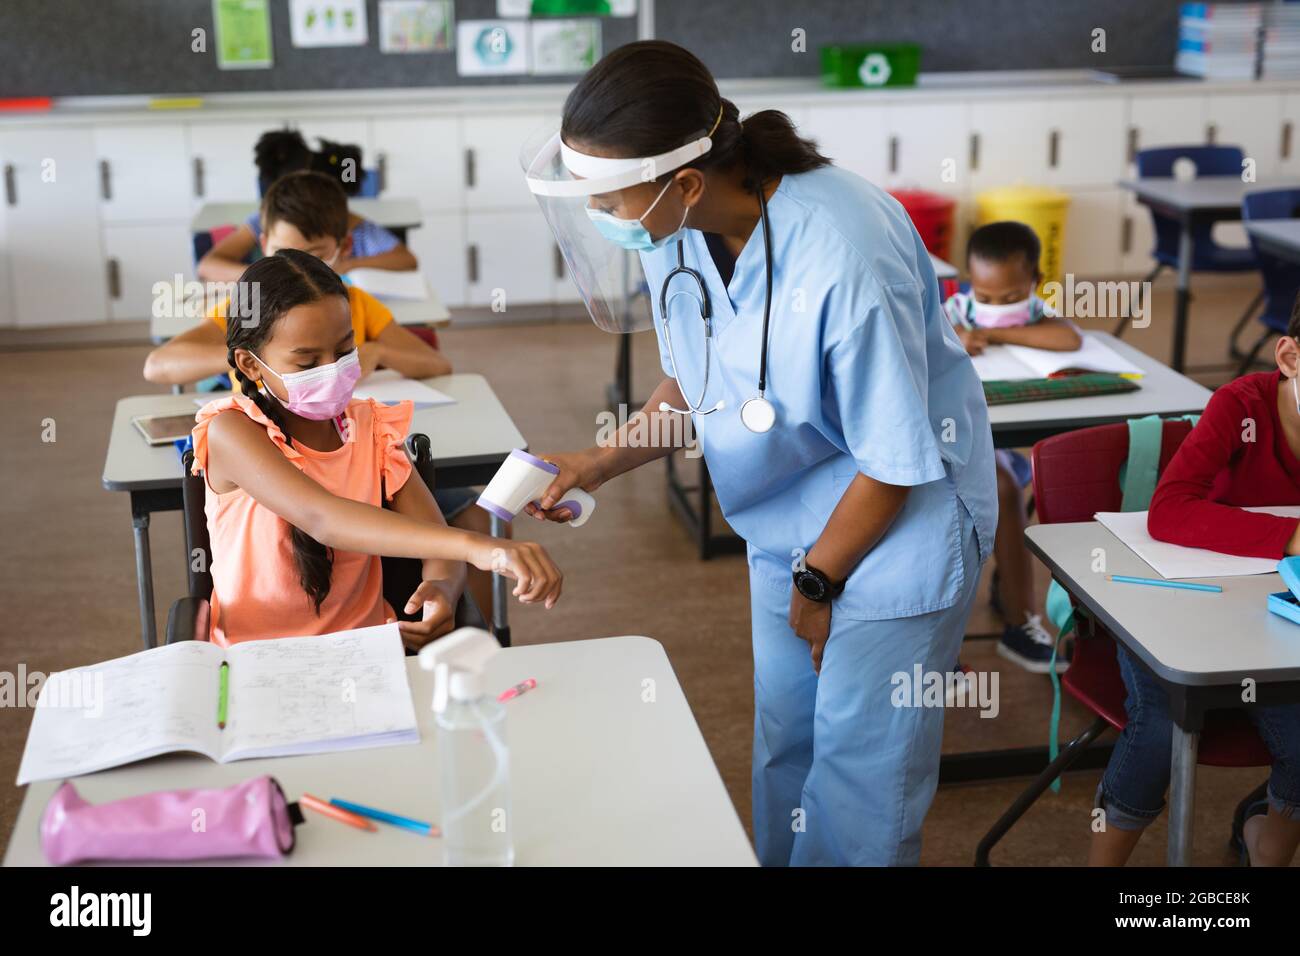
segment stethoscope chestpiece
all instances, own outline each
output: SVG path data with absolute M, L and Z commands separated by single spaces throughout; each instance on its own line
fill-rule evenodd
M 768 432 L 775 425 L 776 415 L 774 407 L 766 398 L 760 395 L 745 401 L 740 409 L 740 417 L 745 427 L 753 433 L 760 434 Z

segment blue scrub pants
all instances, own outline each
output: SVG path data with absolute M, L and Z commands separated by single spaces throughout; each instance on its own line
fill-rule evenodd
M 964 580 L 957 602 L 946 610 L 878 622 L 833 617 L 819 677 L 812 667 L 809 645 L 788 626 L 789 592 L 751 578 L 751 598 L 756 708 L 753 756 L 753 821 L 757 855 L 762 865 L 917 865 L 920 856 L 922 823 L 937 788 L 943 720 L 943 707 L 893 706 L 895 673 L 913 674 L 918 661 L 926 672 L 948 673 L 956 661 L 979 578 L 980 564 L 974 527 L 961 506 Z

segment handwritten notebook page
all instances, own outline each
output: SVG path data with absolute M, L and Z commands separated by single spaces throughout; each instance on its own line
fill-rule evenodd
M 169 752 L 194 751 L 218 760 L 221 750 L 221 734 L 216 725 L 219 667 L 224 654 L 221 648 L 205 642 L 186 642 L 159 647 L 100 664 L 53 674 L 43 687 L 34 714 L 17 780 L 19 785 L 42 779 L 57 779 L 87 773 Z
M 225 654 L 230 667 L 229 718 L 223 741 L 222 761 L 271 756 L 282 756 L 414 742 L 419 738 L 400 633 L 395 623 L 321 636 L 254 641 L 233 645 Z

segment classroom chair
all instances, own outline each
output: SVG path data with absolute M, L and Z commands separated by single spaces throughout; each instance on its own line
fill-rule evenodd
M 1222 145 L 1188 145 L 1151 148 L 1139 151 L 1136 157 L 1136 169 L 1138 178 L 1173 178 L 1175 162 L 1186 159 L 1193 163 L 1196 176 L 1241 176 L 1244 153 L 1239 147 Z M 1214 272 L 1225 273 L 1253 271 L 1257 265 L 1253 249 L 1222 246 L 1213 239 L 1211 223 L 1196 226 L 1192 233 L 1193 250 L 1191 272 Z M 1164 268 L 1178 269 L 1178 252 L 1181 227 L 1178 220 L 1150 208 L 1156 242 L 1151 254 L 1156 264 L 1142 281 L 1148 283 L 1154 280 Z M 1234 327 L 1230 347 L 1264 298 L 1262 290 L 1251 302 Z M 1133 319 L 1130 315 L 1121 318 L 1113 332 L 1120 337 Z
M 166 644 L 187 640 L 207 640 L 210 630 L 210 602 L 212 583 L 208 560 L 201 563 L 201 569 L 196 569 L 192 556 L 196 554 L 211 556 L 210 541 L 204 508 L 206 490 L 204 477 L 191 474 L 193 451 L 187 448 L 182 457 L 183 475 L 182 490 L 184 531 L 187 562 L 187 594 L 173 603 L 169 611 L 166 627 Z M 407 615 L 402 609 L 422 578 L 421 563 L 416 559 L 383 557 L 383 595 L 400 620 L 419 620 L 419 614 Z M 435 472 L 429 440 L 426 435 L 416 433 L 407 438 L 407 448 L 415 470 L 432 491 L 435 486 Z M 456 626 L 488 627 L 467 590 L 462 596 L 456 610 Z
M 1280 258 L 1261 249 L 1253 235 L 1249 237 L 1263 279 L 1264 310 L 1256 317 L 1265 328 L 1247 352 L 1239 352 L 1236 332 L 1232 341 L 1232 355 L 1241 359 L 1236 375 L 1241 376 L 1248 372 L 1263 345 L 1274 335 L 1284 335 L 1288 327 L 1292 306 L 1300 290 L 1300 264 Z M 1243 197 L 1242 216 L 1244 222 L 1274 219 L 1293 219 L 1300 210 L 1300 189 L 1291 188 L 1248 193 Z
M 990 850 L 1052 785 L 1108 727 L 1120 732 L 1128 721 L 1125 709 L 1126 692 L 1120 672 L 1115 638 L 1071 596 L 1077 635 L 1070 667 L 1060 678 L 1061 687 L 1096 716 L 1092 722 L 1068 744 L 1012 804 L 978 843 L 974 865 L 988 867 Z M 1119 475 L 1128 458 L 1129 430 L 1125 422 L 1087 428 L 1054 436 L 1037 443 L 1032 449 L 1033 481 L 1039 519 L 1042 523 L 1092 521 L 1097 511 L 1120 511 L 1123 498 Z M 1271 765 L 1272 757 L 1250 721 L 1241 711 L 1229 710 L 1208 714 L 1199 742 L 1198 764 L 1213 766 L 1250 767 Z M 1185 420 L 1164 421 L 1158 472 L 1162 472 L 1193 426 Z

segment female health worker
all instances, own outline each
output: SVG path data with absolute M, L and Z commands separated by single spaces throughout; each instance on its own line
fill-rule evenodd
M 946 675 L 955 663 L 981 568 L 995 538 L 996 490 L 990 429 L 982 389 L 970 360 L 942 315 L 937 281 L 925 248 L 900 205 L 867 181 L 834 167 L 777 111 L 762 111 L 743 120 L 696 56 L 668 42 L 644 41 L 617 48 L 587 72 L 566 99 L 560 131 L 524 148 L 525 173 L 598 327 L 621 333 L 655 326 L 665 375 L 645 407 L 651 435 L 681 434 L 661 417 L 690 413 L 725 517 L 748 544 L 756 710 L 753 752 L 753 815 L 757 855 L 765 865 L 916 864 L 922 823 L 937 785 L 943 717 L 941 706 L 922 706 L 916 675 Z M 558 521 L 572 517 L 555 502 L 575 484 L 591 491 L 621 473 L 671 453 L 671 447 L 629 447 L 622 434 L 604 447 L 546 456 L 561 470 L 532 513 Z M 653 302 L 652 317 L 631 316 L 621 303 L 628 249 L 639 252 Z

